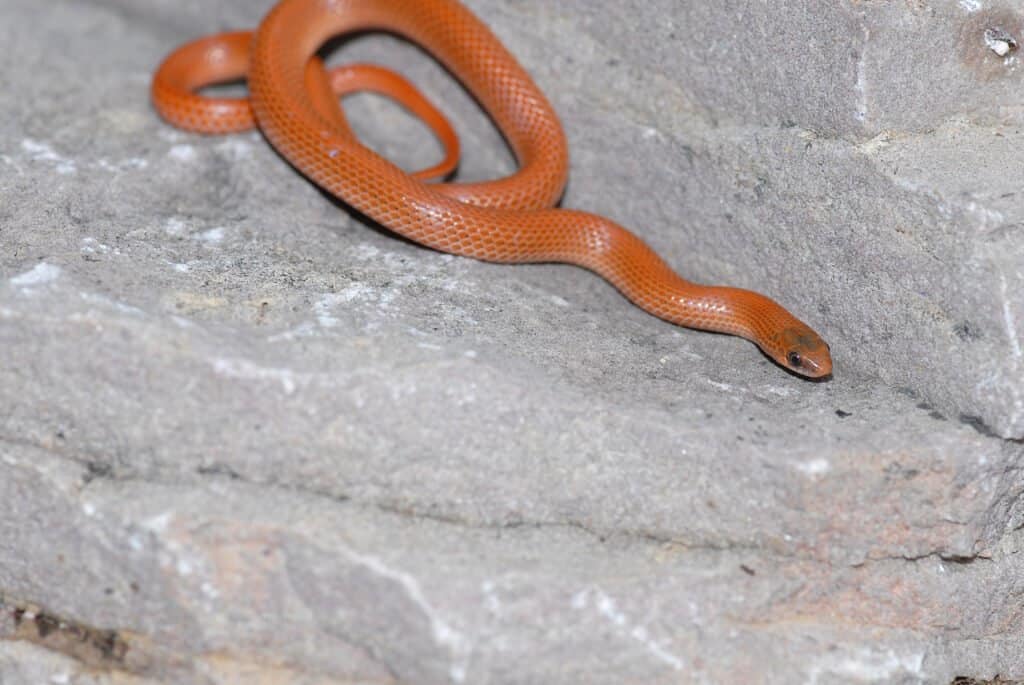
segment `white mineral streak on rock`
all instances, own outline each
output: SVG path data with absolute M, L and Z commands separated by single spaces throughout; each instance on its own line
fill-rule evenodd
M 851 679 L 855 682 L 873 683 L 890 682 L 900 680 L 899 676 L 921 676 L 924 656 L 922 653 L 899 654 L 893 650 L 877 652 L 866 649 L 857 649 L 854 653 L 825 654 L 809 668 L 806 684 L 815 685 L 823 681 L 823 676 L 834 676 Z M 832 677 L 824 678 L 824 682 L 834 682 Z
M 312 380 L 306 375 L 297 374 L 290 369 L 261 366 L 247 359 L 235 358 L 215 358 L 209 362 L 216 373 L 226 377 L 247 380 L 253 380 L 279 383 L 285 394 L 290 395 L 294 393 L 300 384 Z
M 594 607 L 600 616 L 616 627 L 619 633 L 641 644 L 647 652 L 659 661 L 678 671 L 684 668 L 684 660 L 668 651 L 650 636 L 648 629 L 642 625 L 631 622 L 627 615 L 617 607 L 615 600 L 599 588 L 594 587 L 582 590 L 573 594 L 570 604 L 574 610 L 583 610 L 590 606 L 592 599 Z
M 55 170 L 60 174 L 65 175 L 74 173 L 77 169 L 75 162 L 72 159 L 59 155 L 49 144 L 26 138 L 21 143 L 22 150 L 27 154 L 31 161 L 51 163 L 55 165 Z
M 410 600 L 423 611 L 430 624 L 432 636 L 437 645 L 447 649 L 452 657 L 449 674 L 454 682 L 465 682 L 469 658 L 472 651 L 472 643 L 465 634 L 455 628 L 428 600 L 418 580 L 410 574 L 389 566 L 379 558 L 345 548 L 344 553 L 352 560 L 380 576 L 397 582 L 403 589 Z
M 196 157 L 196 153 L 195 148 L 191 145 L 183 144 L 179 144 L 171 147 L 168 152 L 168 156 L 177 161 L 184 162 L 192 162 Z
M 44 262 L 39 262 L 30 270 L 9 279 L 10 284 L 17 287 L 27 288 L 42 285 L 56 281 L 60 276 L 62 272 L 61 267 Z

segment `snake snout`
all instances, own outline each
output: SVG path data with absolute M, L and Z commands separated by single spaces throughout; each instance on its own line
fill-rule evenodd
M 787 329 L 781 336 L 784 342 L 784 354 L 777 360 L 781 365 L 802 376 L 810 378 L 823 378 L 832 374 L 832 362 L 828 345 L 812 330 L 808 328 L 798 329 Z
M 787 362 L 786 366 L 792 370 L 804 376 L 811 378 L 822 378 L 830 375 L 832 371 L 832 365 L 830 357 L 827 353 L 823 357 L 806 354 L 802 355 L 792 350 L 787 356 Z

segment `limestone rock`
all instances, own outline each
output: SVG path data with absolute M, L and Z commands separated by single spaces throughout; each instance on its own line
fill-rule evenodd
M 564 119 L 574 160 L 566 205 L 603 213 L 637 230 L 687 277 L 765 290 L 827 334 L 837 362 L 833 381 L 811 384 L 782 372 L 745 341 L 675 328 L 636 310 L 601 280 L 570 266 L 495 266 L 426 251 L 346 213 L 282 163 L 257 133 L 217 139 L 174 132 L 150 111 L 147 88 L 154 65 L 177 43 L 214 30 L 255 26 L 266 3 L 71 0 L 8 0 L 0 9 L 0 41 L 16 59 L 0 75 L 0 634 L 0 683 L 140 683 L 950 683 L 955 677 L 1024 679 L 1024 463 L 1021 346 L 1020 74 L 1017 53 L 971 52 L 993 16 L 1011 33 L 1013 12 L 987 2 L 887 3 L 471 3 L 541 83 Z M 401 68 L 446 108 L 464 139 L 463 178 L 495 177 L 513 167 L 497 133 L 436 64 L 392 37 L 358 37 L 332 59 L 369 58 Z M 426 131 L 389 103 L 361 95 L 346 103 L 366 140 L 409 168 L 427 164 L 440 152 Z

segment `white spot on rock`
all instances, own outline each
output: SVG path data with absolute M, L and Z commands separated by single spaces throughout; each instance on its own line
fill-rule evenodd
M 317 325 L 310 321 L 306 321 L 291 329 L 267 337 L 267 342 L 275 342 L 284 341 L 313 336 L 317 333 L 318 329 Z
M 173 217 L 168 219 L 167 219 L 164 225 L 164 230 L 168 235 L 177 237 L 184 235 L 187 231 L 187 224 L 180 218 Z
M 282 389 L 287 396 L 293 394 L 298 386 L 299 378 L 292 370 L 284 368 L 263 367 L 244 359 L 216 358 L 211 363 L 214 371 L 222 376 L 239 379 L 275 382 L 280 384 Z
M 1017 47 L 1017 42 L 1015 38 L 1004 30 L 1000 28 L 989 28 L 985 30 L 983 37 L 986 46 L 1001 57 L 1005 57 L 1012 50 Z
M 195 149 L 192 145 L 184 144 L 179 144 L 171 147 L 168 152 L 168 156 L 177 161 L 184 162 L 192 162 L 196 157 L 196 153 Z
M 236 136 L 231 136 L 216 146 L 217 150 L 227 154 L 233 161 L 240 161 L 250 156 L 252 151 L 252 145 L 244 139 Z
M 358 300 L 365 300 L 370 298 L 373 294 L 373 289 L 365 284 L 361 283 L 353 283 L 337 293 L 337 302 L 352 302 Z
M 114 309 L 118 312 L 134 316 L 145 317 L 145 312 L 139 308 L 123 303 L 100 294 L 87 292 L 79 292 L 81 299 L 91 304 Z
M 354 256 L 364 261 L 373 259 L 380 255 L 380 249 L 370 244 L 362 243 L 355 247 L 351 251 Z
M 52 164 L 58 174 L 66 175 L 74 173 L 79 169 L 76 160 L 61 155 L 48 143 L 26 138 L 21 141 L 21 150 L 26 153 L 29 161 Z M 109 172 L 119 172 L 132 169 L 145 169 L 148 165 L 148 160 L 138 157 L 134 157 L 119 161 L 113 161 L 103 158 L 87 162 L 86 166 L 90 169 L 97 169 Z
M 211 245 L 218 244 L 223 241 L 225 233 L 224 227 L 215 227 L 199 234 L 197 238 L 202 242 Z
M 904 679 L 896 677 L 902 675 L 920 676 L 923 663 L 923 653 L 900 655 L 890 649 L 883 653 L 861 649 L 851 654 L 826 654 L 817 663 L 812 665 L 809 674 L 808 683 L 815 685 L 825 676 L 838 676 L 842 679 L 850 679 L 860 682 L 891 682 Z M 828 677 L 825 682 L 834 682 L 835 678 Z
M 600 613 L 617 626 L 621 626 L 626 623 L 626 619 L 625 615 L 618 611 L 614 601 L 607 595 L 599 591 L 597 601 L 597 606 Z
M 854 112 L 854 116 L 855 120 L 862 122 L 866 120 L 868 115 L 868 97 L 867 86 L 868 82 L 867 73 L 867 58 L 862 47 L 861 55 L 859 55 L 856 68 L 856 80 L 854 86 L 857 96 L 856 104 Z M 870 29 L 865 25 L 862 29 L 862 46 L 866 46 L 870 45 Z
M 148 161 L 142 158 L 135 157 L 124 160 L 113 162 L 105 158 L 101 158 L 90 166 L 110 172 L 121 172 L 125 170 L 138 169 L 144 169 L 148 167 Z
M 144 520 L 140 523 L 143 527 L 155 533 L 160 534 L 164 533 L 169 526 L 173 516 L 172 512 L 168 511 Z
M 41 285 L 52 282 L 58 279 L 62 272 L 61 267 L 44 262 L 40 262 L 30 270 L 26 272 L 10 278 L 10 283 L 15 286 L 24 287 L 28 287 Z
M 74 173 L 77 169 L 74 160 L 61 156 L 48 144 L 30 139 L 24 139 L 21 144 L 22 150 L 27 153 L 32 161 L 54 163 L 57 173 L 62 174 L 69 174 Z
M 990 41 L 986 41 L 991 50 L 1001 57 L 1008 54 L 1010 50 L 1010 45 L 1008 42 L 999 40 L 992 40 Z
M 495 589 L 495 585 L 493 581 L 488 580 L 483 582 L 481 586 L 481 591 L 484 596 L 483 605 L 486 610 L 492 614 L 498 616 L 502 613 L 502 605 L 500 599 L 497 594 Z
M 340 323 L 339 319 L 332 314 L 334 307 L 341 303 L 351 301 L 356 296 L 348 292 L 351 287 L 340 293 L 333 293 L 322 296 L 313 306 L 313 309 L 318 325 L 324 328 L 331 328 L 335 327 Z
M 108 245 L 99 242 L 95 237 L 87 237 L 82 240 L 81 253 L 86 254 L 96 253 L 105 254 L 113 252 L 113 254 L 117 255 L 121 254 L 119 249 L 115 248 L 111 249 Z
M 830 462 L 826 459 L 822 458 L 819 458 L 796 463 L 795 468 L 808 476 L 817 476 L 828 472 L 831 468 Z
M 1008 284 L 1005 276 L 1000 274 L 1001 288 L 1001 294 L 1003 314 L 1008 338 L 1011 344 L 1014 355 L 1018 360 L 1024 357 L 1024 352 L 1017 331 L 1017 327 L 1010 304 L 1011 300 L 1008 290 Z

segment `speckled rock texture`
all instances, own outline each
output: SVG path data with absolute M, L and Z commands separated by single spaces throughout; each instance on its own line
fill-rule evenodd
M 599 278 L 569 266 L 496 266 L 427 251 L 360 220 L 298 176 L 255 132 L 221 139 L 174 132 L 151 112 L 147 90 L 153 67 L 178 43 L 215 30 L 256 26 L 269 1 L 4 0 L 0 15 L 0 437 L 0 684 L 361 683 L 930 683 L 1024 681 L 1024 212 L 1020 188 L 1024 151 L 1020 4 L 1005 2 L 565 2 L 474 0 L 470 3 L 534 75 L 564 120 L 574 164 L 564 205 L 602 213 L 636 230 L 690 279 L 755 288 L 781 301 L 827 336 L 837 363 L 832 381 L 811 384 L 781 371 L 744 340 L 674 328 L 635 309 Z M 359 36 L 342 44 L 330 60 L 369 59 L 401 69 L 443 106 L 464 139 L 463 179 L 507 174 L 514 162 L 476 106 L 428 56 L 390 36 Z M 386 100 L 362 95 L 345 100 L 352 121 L 371 145 L 411 169 L 429 164 L 441 153 L 425 128 Z

